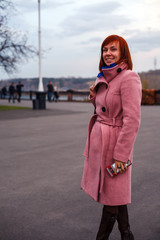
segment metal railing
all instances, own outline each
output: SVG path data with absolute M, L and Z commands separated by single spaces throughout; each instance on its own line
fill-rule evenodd
M 89 92 L 90 91 L 78 91 L 70 89 L 66 91 L 59 91 L 58 93 L 59 97 L 58 100 L 61 101 L 79 101 L 86 102 L 90 100 L 88 100 Z M 26 91 L 22 91 L 21 98 L 23 100 L 32 100 L 36 99 L 36 97 L 37 91 L 27 90 Z M 1 94 L 3 93 L 2 92 L 0 92 L 0 98 L 3 99 L 8 99 L 9 95 L 8 91 L 6 95 Z M 46 100 L 48 99 L 48 95 L 46 91 L 45 92 L 46 96 Z M 15 100 L 17 97 L 17 93 L 15 93 Z

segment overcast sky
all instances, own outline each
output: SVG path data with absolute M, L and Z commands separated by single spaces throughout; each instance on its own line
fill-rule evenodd
M 157 63 L 157 69 L 160 69 L 160 0 L 70 0 L 41 0 L 41 19 L 42 41 L 43 56 L 42 63 L 42 73 L 43 77 L 66 77 L 70 76 L 81 77 L 93 77 L 97 75 L 100 55 L 100 47 L 102 42 L 108 35 L 115 34 L 122 36 L 127 40 L 131 53 L 133 61 L 134 71 L 139 72 L 146 71 L 154 69 L 154 60 L 156 57 Z M 27 34 L 28 38 L 28 43 L 38 48 L 38 0 L 13 0 L 14 4 L 17 10 L 16 15 L 11 17 L 10 27 L 16 29 L 20 32 Z M 7 78 L 24 77 L 38 77 L 38 57 L 23 63 L 19 67 L 19 71 L 9 76 L 1 71 L 1 79 Z

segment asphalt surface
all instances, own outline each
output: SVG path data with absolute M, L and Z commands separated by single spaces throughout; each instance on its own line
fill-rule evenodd
M 97 232 L 101 216 L 102 205 L 95 202 L 80 189 L 80 186 L 84 160 L 82 155 L 87 135 L 87 128 L 90 116 L 94 112 L 91 103 L 69 103 L 65 102 L 51 103 L 47 103 L 47 110 L 32 110 L 32 101 L 23 101 L 21 104 L 15 103 L 15 105 L 30 106 L 31 109 L 23 110 L 6 111 L 0 112 L 0 224 L 0 240 L 94 240 Z M 129 207 L 130 222 L 131 228 L 135 236 L 135 240 L 160 240 L 160 180 L 159 176 L 160 168 L 160 106 L 142 106 L 142 122 L 135 146 L 132 176 L 132 203 Z M 120 235 L 116 224 L 109 240 L 120 240 Z M 7 100 L 0 100 L 0 105 L 8 105 Z

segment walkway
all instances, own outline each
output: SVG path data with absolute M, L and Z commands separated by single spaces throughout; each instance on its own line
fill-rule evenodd
M 82 154 L 87 134 L 87 127 L 90 116 L 93 112 L 92 105 L 88 103 L 74 103 L 62 102 L 60 103 L 47 103 L 47 110 L 20 110 L 0 112 L 0 133 L 1 139 L 0 150 L 1 154 L 0 161 L 0 240 L 94 240 L 101 216 L 101 205 L 96 203 L 80 189 L 80 185 L 83 167 L 83 159 Z M 132 205 L 129 207 L 131 228 L 135 234 L 135 240 L 160 240 L 160 198 L 159 192 L 160 180 L 159 176 L 160 168 L 160 147 L 159 143 L 160 139 L 160 106 L 142 106 L 142 123 L 135 147 L 132 184 Z M 120 236 L 116 226 L 109 240 L 120 240 Z M 24 101 L 19 105 L 32 107 L 32 102 Z M 5 104 L 9 104 L 4 100 L 0 100 L 0 105 Z

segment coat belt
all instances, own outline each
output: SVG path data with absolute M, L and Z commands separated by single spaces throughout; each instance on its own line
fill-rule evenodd
M 105 120 L 101 119 L 96 119 L 96 121 L 101 123 L 104 124 L 115 127 L 116 126 L 122 127 L 123 123 L 122 119 L 118 119 L 113 117 L 114 118 L 105 118 Z

